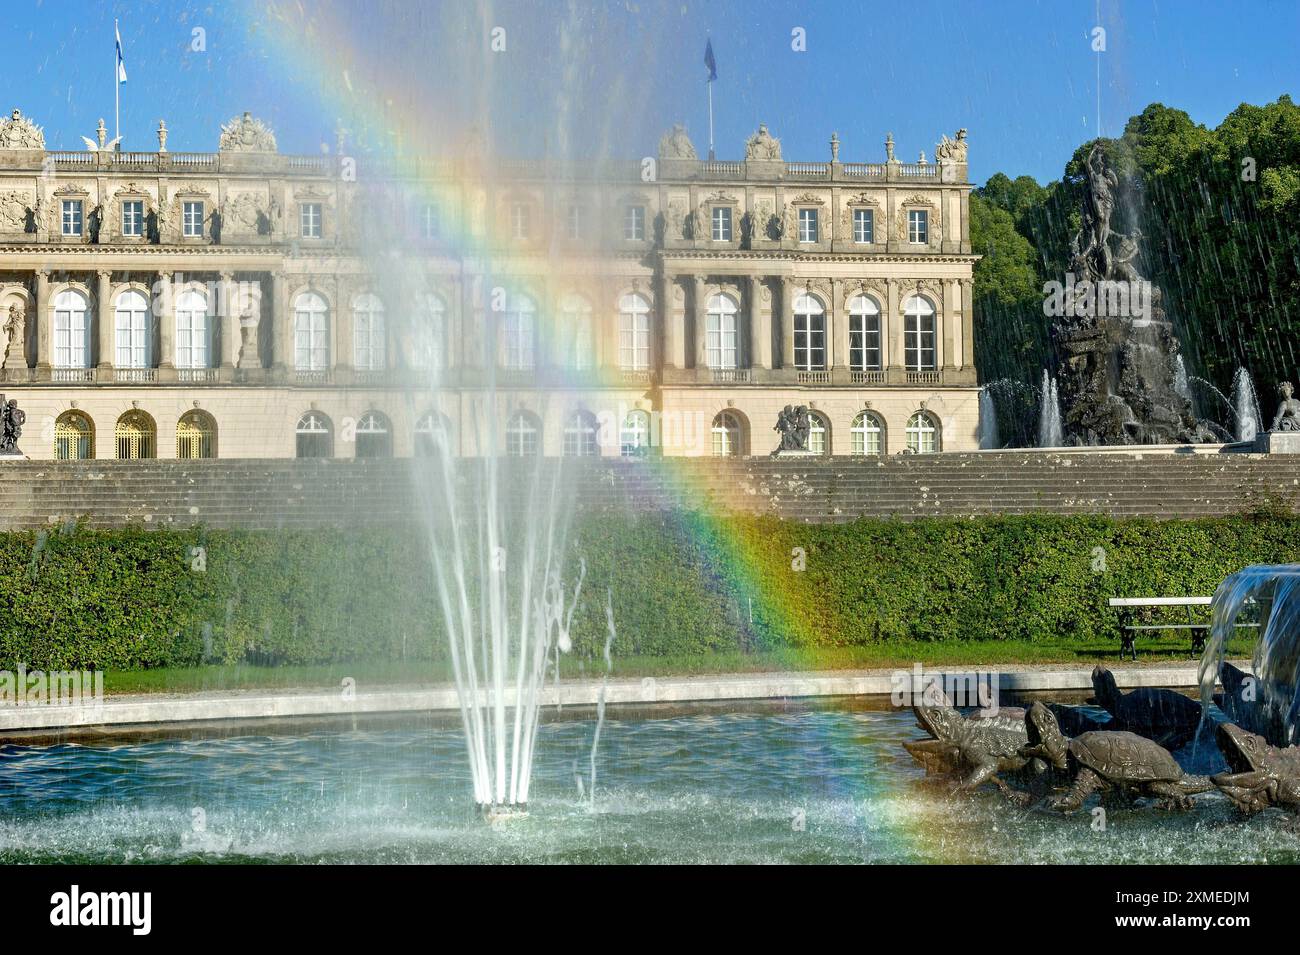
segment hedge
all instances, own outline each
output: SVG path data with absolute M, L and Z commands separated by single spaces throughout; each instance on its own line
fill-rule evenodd
M 1248 564 L 1295 562 L 1300 551 L 1300 519 L 1283 512 L 1218 519 L 1166 521 L 1069 516 L 998 517 L 810 525 L 767 518 L 709 518 L 696 514 L 579 517 L 571 531 L 567 562 L 571 579 L 579 556 L 588 568 L 573 635 L 577 652 L 598 656 L 604 642 L 606 593 L 613 601 L 620 655 L 681 655 L 778 647 L 838 647 L 900 640 L 1116 638 L 1114 617 L 1102 609 L 1109 595 L 1210 594 L 1224 576 Z M 429 572 L 428 541 L 419 530 L 214 531 L 205 528 L 95 531 L 66 524 L 50 531 L 0 534 L 0 667 L 125 669 L 245 661 L 268 664 L 440 658 L 447 652 Z

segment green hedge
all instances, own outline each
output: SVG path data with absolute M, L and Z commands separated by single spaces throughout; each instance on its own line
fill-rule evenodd
M 1113 638 L 1115 621 L 1102 607 L 1108 595 L 1209 594 L 1224 576 L 1248 564 L 1300 560 L 1300 520 L 1288 513 L 1265 513 L 1221 519 L 1165 522 L 1053 516 L 897 521 L 865 520 L 839 525 L 808 525 L 765 518 L 708 519 L 695 514 L 631 517 L 591 514 L 572 527 L 569 560 L 584 559 L 588 571 L 573 635 L 578 652 L 598 656 L 605 638 L 605 594 L 612 595 L 620 655 L 679 655 L 790 646 L 813 649 L 897 640 Z M 442 657 L 446 651 L 436 599 L 429 585 L 428 543 L 417 530 L 232 532 L 197 529 L 92 531 L 70 525 L 46 532 L 0 534 L 0 668 L 138 668 L 246 661 L 275 664 Z M 205 568 L 194 569 L 194 547 L 203 547 Z

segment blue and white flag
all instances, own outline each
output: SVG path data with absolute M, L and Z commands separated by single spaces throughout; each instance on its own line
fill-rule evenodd
M 124 60 L 120 33 L 115 20 L 116 50 L 116 59 L 117 79 L 118 83 L 124 83 L 128 80 L 124 65 Z
M 706 82 L 711 82 L 717 79 L 717 72 L 715 59 L 711 44 L 711 39 L 706 41 L 706 48 L 704 62 L 709 71 L 709 76 Z

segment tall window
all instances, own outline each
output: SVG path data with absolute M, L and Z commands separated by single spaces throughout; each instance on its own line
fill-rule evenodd
M 709 298 L 707 305 L 707 329 L 706 354 L 708 366 L 715 369 L 734 369 L 738 367 L 738 307 L 734 299 L 727 295 L 714 295 Z
M 384 458 L 392 456 L 392 442 L 391 429 L 388 419 L 377 411 L 367 411 L 358 421 L 355 432 L 356 458 Z
M 648 412 L 641 410 L 632 410 L 626 415 L 620 430 L 620 454 L 625 457 L 641 457 L 647 454 L 651 445 L 651 418 Z
M 175 344 L 176 350 L 175 360 L 177 368 L 209 368 L 209 348 L 211 333 L 208 317 L 208 304 L 206 296 L 196 289 L 183 289 L 177 297 L 175 308 L 176 330 Z
M 732 241 L 732 211 L 731 207 L 717 206 L 712 209 L 712 237 L 714 241 Z
M 935 337 L 935 309 L 928 300 L 920 296 L 911 296 L 904 305 L 904 333 L 905 363 L 907 370 L 934 370 L 936 366 Z
M 178 421 L 176 432 L 176 456 L 180 459 L 203 459 L 216 457 L 216 427 L 214 419 L 204 412 L 196 410 L 185 413 Z
M 329 458 L 333 456 L 333 440 L 332 425 L 329 418 L 318 412 L 310 411 L 300 417 L 295 428 L 296 454 L 297 458 Z
M 138 290 L 131 289 L 123 292 L 116 299 L 114 314 L 115 340 L 115 366 L 119 368 L 151 368 L 151 357 L 150 310 L 146 296 Z
M 357 297 L 353 305 L 354 355 L 355 367 L 359 370 L 382 370 L 385 366 L 385 351 L 386 347 L 385 326 L 385 309 L 381 300 L 373 294 L 367 293 Z
M 629 293 L 620 297 L 619 340 L 619 356 L 620 368 L 627 371 L 644 371 L 650 368 L 650 304 L 646 298 L 636 293 Z
M 439 296 L 429 293 L 424 296 L 421 311 L 417 316 L 414 328 L 410 363 L 414 368 L 434 370 L 446 368 L 444 351 L 445 333 L 445 305 Z
M 863 411 L 854 418 L 851 428 L 851 455 L 879 455 L 884 452 L 883 427 L 878 417 L 871 412 Z
M 318 293 L 306 292 L 297 297 L 294 304 L 295 340 L 295 368 L 300 371 L 325 371 L 328 367 L 329 354 L 328 331 L 328 310 L 325 300 Z
M 712 447 L 712 455 L 720 457 L 738 456 L 743 453 L 744 432 L 741 420 L 735 412 L 723 411 L 716 416 L 711 429 Z
M 81 236 L 83 228 L 83 204 L 81 200 L 63 200 L 61 204 L 61 220 L 62 226 L 61 233 L 65 236 Z
M 203 237 L 204 210 L 204 203 L 200 201 L 184 201 L 183 206 L 182 225 L 184 237 Z
M 512 203 L 510 210 L 511 237 L 518 240 L 527 240 L 530 236 L 530 209 L 527 203 Z
M 808 449 L 815 454 L 826 455 L 829 451 L 829 429 L 826 419 L 818 413 L 811 411 L 809 415 L 810 427 L 808 442 Z
M 591 412 L 578 410 L 566 422 L 563 439 L 563 454 L 567 457 L 593 457 L 599 455 L 598 440 L 598 423 L 596 417 Z
M 125 200 L 122 205 L 122 236 L 138 237 L 143 235 L 144 209 L 143 200 Z
M 849 357 L 851 369 L 859 371 L 880 370 L 882 366 L 880 309 L 872 298 L 864 295 L 857 295 L 849 301 Z
M 421 217 L 422 236 L 426 240 L 436 240 L 441 235 L 441 221 L 438 206 L 433 203 L 426 203 L 422 206 Z
M 645 226 L 646 208 L 641 205 L 629 205 L 625 207 L 623 230 L 624 240 L 640 241 L 645 239 Z
M 874 242 L 874 222 L 873 209 L 858 208 L 853 210 L 853 227 L 854 243 L 869 244 Z
M 906 443 L 909 450 L 916 453 L 930 453 L 939 450 L 939 443 L 938 430 L 932 417 L 927 412 L 917 412 L 909 418 L 906 429 Z
M 507 425 L 505 434 L 507 455 L 514 457 L 533 457 L 539 455 L 540 445 L 540 428 L 536 418 L 526 412 L 521 411 L 512 416 Z
M 88 301 L 85 295 L 75 289 L 68 289 L 59 293 L 54 300 L 54 366 L 60 368 L 86 368 L 90 366 L 91 349 L 90 342 L 90 326 L 87 318 Z
M 826 332 L 824 308 L 818 299 L 805 293 L 799 293 L 794 302 L 794 361 L 796 369 L 802 371 L 825 370 L 825 346 Z
M 301 203 L 300 208 L 300 235 L 304 238 L 322 238 L 322 205 L 318 203 Z
M 88 416 L 78 411 L 68 411 L 60 415 L 55 423 L 54 435 L 55 441 L 55 459 L 60 460 L 77 460 L 94 458 L 94 431 L 93 424 Z
M 115 429 L 116 456 L 120 459 L 150 459 L 156 457 L 156 429 L 152 418 L 147 414 L 138 410 L 132 410 L 125 413 L 118 419 Z
M 531 299 L 521 294 L 510 297 L 501 320 L 501 367 L 508 370 L 519 371 L 533 370 L 535 363 L 535 307 Z
M 908 211 L 908 230 L 909 242 L 915 244 L 928 244 L 928 210 L 913 209 Z
M 415 424 L 414 433 L 415 454 L 419 457 L 432 457 L 446 453 L 449 447 L 450 429 L 446 419 L 437 411 L 430 411 L 419 418 Z
M 814 208 L 800 208 L 798 212 L 798 240 L 802 243 L 818 243 L 818 210 Z
M 564 353 L 562 357 L 565 366 L 577 371 L 590 370 L 594 364 L 594 333 L 591 307 L 585 300 L 573 295 L 565 300 L 562 307 Z

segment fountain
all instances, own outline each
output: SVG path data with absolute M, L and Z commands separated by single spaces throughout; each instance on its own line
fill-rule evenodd
M 1001 447 L 998 429 L 996 409 L 989 386 L 980 389 L 979 406 L 979 446 L 981 450 L 992 450 Z
M 1041 390 L 1038 435 L 1038 447 L 1061 447 L 1064 443 L 1061 413 L 1057 382 L 1045 369 L 1043 373 Z
M 1236 417 L 1235 437 L 1238 442 L 1253 442 L 1260 429 L 1261 415 L 1257 398 L 1252 381 L 1249 374 L 1244 367 L 1239 367 L 1233 376 L 1231 405 Z

